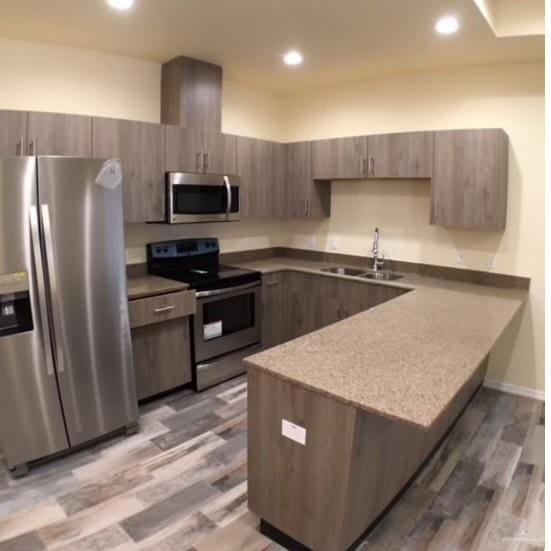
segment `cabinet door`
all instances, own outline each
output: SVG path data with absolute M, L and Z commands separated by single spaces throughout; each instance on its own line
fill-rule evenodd
M 189 323 L 189 317 L 184 317 L 150 325 L 132 328 L 132 342 L 137 393 L 139 401 L 140 400 L 159 394 L 188 383 L 192 381 Z
M 242 208 L 242 217 L 269 218 L 283 215 L 284 201 L 283 176 L 283 145 L 269 141 L 243 137 L 238 137 L 237 146 L 237 155 L 238 171 L 241 178 Z
M 27 112 L 21 111 L 0 110 L 0 156 L 26 155 Z
M 325 140 L 317 140 L 312 143 L 312 169 L 314 179 L 332 180 L 333 179 L 356 179 L 365 177 L 366 173 L 367 155 L 367 141 L 366 137 L 350 137 L 348 138 L 340 138 Z
M 495 231 L 504 229 L 506 220 L 508 172 L 508 137 L 502 129 L 476 129 L 474 130 L 435 131 L 434 154 L 434 170 L 432 182 L 432 201 L 431 220 L 432 224 L 458 228 Z
M 93 156 L 97 158 L 117 158 L 121 159 L 123 174 L 124 208 L 124 218 L 126 222 L 149 222 L 164 220 L 164 192 L 165 188 L 164 159 L 164 136 L 162 125 L 158 124 L 102 118 L 93 118 Z
M 194 128 L 187 128 L 171 125 L 165 125 L 165 165 L 167 171 L 200 173 L 204 171 L 203 140 L 203 136 L 201 130 Z
M 203 131 L 202 144 L 202 149 L 205 154 L 203 171 L 208 173 L 233 175 L 237 174 L 236 158 L 237 140 L 236 136 L 210 131 Z
M 262 344 L 264 348 L 269 348 L 284 342 L 284 298 L 283 277 L 283 273 L 277 273 L 273 274 L 265 274 L 263 277 L 263 305 L 262 328 Z
M 368 178 L 431 178 L 433 166 L 433 132 L 413 132 L 407 133 L 376 135 L 368 136 Z
M 36 155 L 48 155 L 92 157 L 92 122 L 91 117 L 85 116 L 48 113 L 28 112 L 28 146 L 29 154 Z
M 310 217 L 315 218 L 330 216 L 331 188 L 329 182 L 314 182 L 312 172 L 312 142 L 297 142 L 284 145 L 285 168 L 284 177 L 286 191 L 285 195 L 286 199 L 285 214 L 289 217 L 306 218 Z

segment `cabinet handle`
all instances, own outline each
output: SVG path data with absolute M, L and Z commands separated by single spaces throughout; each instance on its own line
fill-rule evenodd
M 371 177 L 375 177 L 374 176 L 375 160 L 374 157 L 370 157 L 369 162 L 369 172 Z
M 437 199 L 434 204 L 434 220 L 437 221 L 438 219 L 438 210 L 439 205 Z
M 198 172 L 202 172 L 202 164 L 203 154 L 202 152 L 198 152 L 196 155 L 196 171 Z
M 205 152 L 203 156 L 204 162 L 204 170 L 206 171 L 209 167 L 210 161 L 209 156 L 210 156 L 209 152 Z
M 173 305 L 169 306 L 156 308 L 154 309 L 154 313 L 159 314 L 157 313 L 162 313 L 170 311 L 174 309 L 176 307 Z
M 23 137 L 21 137 L 16 147 L 16 152 L 17 156 L 23 156 L 25 151 L 25 138 Z
M 29 155 L 34 156 L 36 153 L 37 148 L 36 146 L 36 142 L 34 139 L 30 141 L 29 146 Z
M 279 285 L 279 281 L 267 281 L 269 282 L 265 282 L 265 284 L 267 287 L 271 287 Z

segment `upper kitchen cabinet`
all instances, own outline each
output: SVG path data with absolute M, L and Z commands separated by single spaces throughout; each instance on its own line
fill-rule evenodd
M 433 170 L 433 152 L 434 132 L 410 132 L 404 133 L 373 135 L 368 136 L 367 141 L 368 160 L 367 169 L 367 177 L 378 179 L 414 179 L 431 178 Z
M 0 156 L 27 155 L 26 141 L 27 121 L 27 112 L 21 111 L 0 110 Z
M 103 118 L 94 118 L 92 135 L 93 145 L 93 156 L 97 158 L 119 158 L 122 164 L 123 174 L 124 222 L 152 222 L 164 220 L 165 215 L 164 206 L 165 181 L 164 160 L 164 134 L 162 125 L 151 123 Z
M 312 172 L 312 142 L 296 142 L 285 144 L 284 149 L 284 159 L 285 163 L 284 170 L 285 193 L 286 203 L 285 208 L 286 216 L 300 218 L 318 218 L 330 216 L 331 196 L 331 189 L 330 184 L 323 182 L 314 182 Z
M 285 192 L 283 178 L 283 162 L 284 148 L 283 144 L 271 141 L 242 137 L 237 137 L 237 161 L 238 173 L 241 178 L 241 212 L 243 217 L 258 218 L 283 217 L 285 213 Z
M 219 133 L 221 129 L 222 101 L 222 67 L 213 64 L 183 56 L 179 56 L 162 65 L 161 86 L 161 123 L 204 129 Z
M 312 142 L 312 171 L 314 179 L 328 180 L 341 179 L 358 179 L 366 176 L 367 153 L 367 138 L 362 136 L 357 137 L 352 137 L 318 140 Z
M 28 130 L 27 134 L 28 148 L 28 155 L 52 155 L 86 157 L 92 157 L 92 119 L 88 116 L 72 115 L 52 113 L 28 112 Z
M 165 155 L 167 171 L 202 173 L 225 174 L 233 175 L 237 173 L 236 160 L 237 138 L 231 135 L 197 128 L 189 128 L 172 125 L 165 125 Z
M 434 163 L 432 185 L 432 197 L 431 224 L 464 229 L 499 231 L 505 229 L 506 219 L 508 171 L 508 135 L 501 129 L 473 129 L 467 130 L 437 131 L 434 136 Z

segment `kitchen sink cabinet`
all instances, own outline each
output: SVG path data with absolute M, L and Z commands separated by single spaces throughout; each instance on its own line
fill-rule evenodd
M 56 113 L 29 112 L 27 132 L 28 154 L 33 155 L 48 155 L 92 157 L 92 118 L 88 116 L 61 114 Z
M 237 165 L 238 173 L 241 178 L 241 211 L 242 217 L 255 218 L 272 218 L 284 216 L 285 203 L 283 174 L 284 164 L 284 145 L 276 142 L 238 136 L 237 141 Z
M 236 158 L 237 140 L 235 136 L 192 127 L 184 127 L 172 125 L 165 125 L 165 162 L 167 171 L 201 173 L 225 174 L 232 175 L 237 174 Z
M 26 143 L 27 125 L 27 112 L 23 111 L 0 110 L 0 157 L 6 156 L 27 155 Z
M 359 179 L 364 178 L 366 174 L 367 152 L 367 139 L 364 135 L 355 137 L 349 137 L 319 140 L 312 142 L 312 171 L 314 179 L 323 180 L 346 179 Z
M 164 220 L 165 216 L 164 136 L 163 126 L 159 124 L 104 118 L 93 118 L 92 134 L 93 156 L 97 158 L 119 158 L 122 164 L 123 178 L 124 222 L 152 222 Z
M 129 311 L 136 382 L 138 399 L 142 400 L 191 382 L 192 374 L 190 334 L 190 317 L 195 311 L 196 307 L 194 291 L 184 291 L 148 298 L 129 301 Z
M 502 129 L 472 129 L 435 132 L 434 157 L 434 169 L 432 181 L 432 195 L 431 224 L 463 229 L 499 231 L 505 229 L 507 202 L 508 162 L 508 136 Z
M 294 218 L 318 218 L 330 216 L 331 198 L 331 186 L 329 182 L 314 181 L 312 173 L 312 142 L 297 142 L 284 144 L 284 169 L 285 191 L 285 215 Z
M 373 135 L 368 136 L 367 141 L 368 162 L 367 167 L 367 177 L 377 179 L 427 179 L 432 177 L 433 165 L 433 148 L 434 132 L 408 132 L 404 133 Z

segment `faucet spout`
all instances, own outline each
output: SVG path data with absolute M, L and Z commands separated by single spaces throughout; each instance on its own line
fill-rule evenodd
M 373 271 L 378 271 L 378 269 L 383 267 L 384 263 L 384 260 L 380 258 L 379 251 L 379 230 L 377 226 L 374 232 L 374 236 L 372 248 L 373 260 Z

